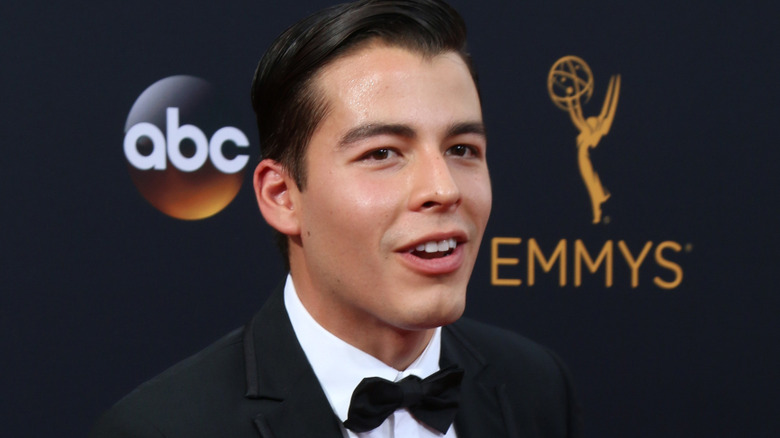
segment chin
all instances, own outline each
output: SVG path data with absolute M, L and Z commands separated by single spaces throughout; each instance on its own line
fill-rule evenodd
M 412 314 L 407 314 L 407 320 L 404 328 L 411 330 L 425 330 L 448 325 L 458 320 L 462 315 L 465 309 L 465 298 L 438 304 L 429 308 L 421 308 L 416 312 L 409 312 Z

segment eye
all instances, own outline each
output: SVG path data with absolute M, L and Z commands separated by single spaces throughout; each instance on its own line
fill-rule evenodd
M 451 147 L 447 150 L 446 154 L 461 157 L 475 157 L 479 155 L 477 148 L 467 145 L 462 144 L 458 144 Z
M 386 148 L 381 148 L 370 151 L 364 155 L 359 159 L 363 160 L 376 161 L 381 161 L 386 160 L 396 153 L 396 152 L 390 149 Z

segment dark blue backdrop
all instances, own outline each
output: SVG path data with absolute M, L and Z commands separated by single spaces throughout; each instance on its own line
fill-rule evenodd
M 777 266 L 780 256 L 776 226 L 778 209 L 777 144 L 779 49 L 778 6 L 770 2 L 464 1 L 453 1 L 470 26 L 470 45 L 479 70 L 490 144 L 489 160 L 495 192 L 493 214 L 471 284 L 468 315 L 519 331 L 559 352 L 572 369 L 584 409 L 586 434 L 592 437 L 729 436 L 776 436 L 780 433 Z M 181 73 L 209 80 L 232 109 L 236 125 L 248 135 L 256 157 L 257 140 L 247 93 L 255 64 L 272 39 L 289 24 L 329 2 L 312 0 L 283 4 L 264 0 L 225 2 L 144 0 L 129 2 L 7 2 L 0 6 L 2 193 L 2 290 L 0 294 L 1 408 L 5 436 L 84 436 L 97 415 L 134 387 L 248 320 L 284 275 L 268 229 L 256 209 L 248 178 L 233 203 L 217 215 L 201 221 L 179 221 L 157 211 L 141 197 L 130 178 L 122 148 L 125 120 L 137 96 L 156 80 Z M 567 115 L 552 104 L 546 88 L 547 73 L 555 61 L 566 54 L 586 59 L 596 80 L 593 98 L 584 108 L 586 115 L 598 114 L 611 75 L 621 74 L 621 91 L 613 128 L 592 153 L 592 162 L 612 196 L 604 205 L 606 221 L 592 225 L 589 198 L 578 172 L 575 140 L 578 132 Z M 594 274 L 584 269 L 581 286 L 574 286 L 575 240 L 581 240 L 594 259 L 606 242 L 613 242 L 614 284 L 605 287 L 605 264 Z M 536 262 L 535 284 L 529 286 L 528 247 L 532 239 L 547 257 L 566 238 L 567 282 L 561 287 L 556 264 L 548 274 Z M 522 279 L 520 287 L 491 285 L 491 241 L 497 237 L 521 238 L 520 245 L 500 245 L 497 257 L 518 259 L 519 264 L 498 266 L 499 277 Z M 675 280 L 675 272 L 657 263 L 655 248 L 664 241 L 679 243 L 681 251 L 667 250 L 662 255 L 682 271 L 682 282 L 673 289 L 660 289 L 652 279 Z M 635 257 L 648 241 L 653 248 L 638 273 L 638 287 L 631 287 L 630 271 L 617 246 L 623 240 Z

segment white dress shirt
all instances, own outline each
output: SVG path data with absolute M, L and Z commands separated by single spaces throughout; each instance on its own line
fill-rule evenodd
M 398 381 L 410 375 L 425 378 L 439 370 L 439 364 L 441 340 L 441 328 L 437 328 L 426 349 L 406 370 L 399 371 L 385 364 L 376 358 L 343 341 L 322 327 L 309 313 L 300 301 L 291 277 L 288 275 L 284 291 L 284 303 L 297 338 L 333 410 L 342 422 L 346 420 L 352 394 L 356 386 L 366 377 L 379 377 L 392 381 Z M 344 438 L 456 438 L 454 427 L 450 427 L 445 435 L 420 423 L 405 409 L 398 409 L 391 415 L 376 429 L 361 433 L 356 433 L 341 426 Z

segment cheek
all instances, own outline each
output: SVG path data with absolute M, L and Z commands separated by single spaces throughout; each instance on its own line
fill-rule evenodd
M 351 181 L 347 183 L 341 181 L 337 184 L 320 184 L 317 188 L 311 187 L 309 199 L 319 202 L 306 204 L 304 238 L 313 236 L 305 236 L 309 233 L 317 233 L 318 241 L 339 242 L 339 246 L 350 246 L 361 247 L 377 240 L 371 238 L 372 234 L 380 237 L 382 232 L 392 220 L 396 207 L 399 203 L 397 190 L 389 190 L 386 183 L 373 183 L 365 181 Z
M 464 195 L 464 198 L 468 198 L 471 211 L 474 216 L 474 220 L 484 228 L 487 222 L 492 206 L 492 190 L 490 180 L 486 171 L 484 175 L 476 175 L 468 180 L 464 187 L 466 187 Z

